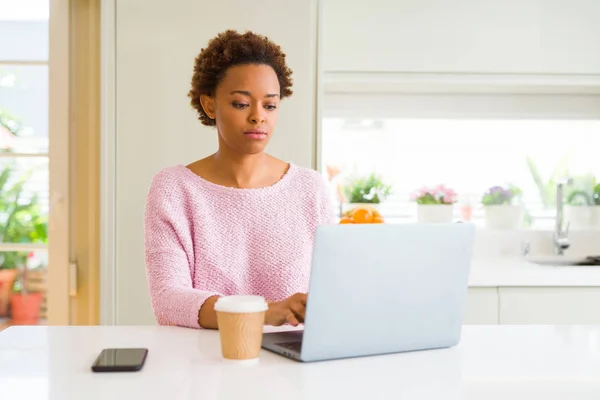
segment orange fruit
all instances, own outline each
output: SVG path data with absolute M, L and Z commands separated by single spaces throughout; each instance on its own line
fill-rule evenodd
M 349 224 L 353 223 L 352 219 L 349 217 L 343 217 L 340 221 L 339 223 L 342 224 Z
M 382 217 L 380 216 L 374 215 L 372 219 L 372 223 L 384 223 L 384 221 Z
M 358 207 L 353 211 L 352 216 L 354 223 L 369 223 L 372 221 L 373 215 L 372 211 L 370 209 Z

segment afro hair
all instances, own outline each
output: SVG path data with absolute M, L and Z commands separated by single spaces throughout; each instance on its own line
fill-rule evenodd
M 207 47 L 201 50 L 199 54 L 195 59 L 191 88 L 188 94 L 192 106 L 198 113 L 202 125 L 213 126 L 217 123 L 205 113 L 200 101 L 200 95 L 214 96 L 218 85 L 222 80 L 227 70 L 233 66 L 254 64 L 271 66 L 277 75 L 280 86 L 280 99 L 292 96 L 292 70 L 286 65 L 286 55 L 282 52 L 281 48 L 266 37 L 249 31 L 243 34 L 233 30 L 227 30 L 210 40 Z

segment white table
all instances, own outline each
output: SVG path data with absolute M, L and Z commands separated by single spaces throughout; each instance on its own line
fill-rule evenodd
M 465 326 L 460 346 L 448 349 L 303 364 L 263 351 L 259 365 L 243 366 L 222 363 L 218 332 L 171 327 L 12 327 L 0 333 L 0 399 L 132 399 L 141 400 L 164 399 L 370 399 L 544 399 L 600 399 L 600 327 L 508 326 Z M 92 373 L 90 366 L 99 352 L 107 347 L 148 347 L 150 352 L 143 371 L 133 373 Z

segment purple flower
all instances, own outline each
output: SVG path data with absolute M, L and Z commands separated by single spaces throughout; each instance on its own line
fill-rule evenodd
M 501 186 L 492 186 L 485 192 L 482 199 L 482 203 L 485 205 L 494 205 L 511 204 L 516 197 L 520 194 L 520 189 L 514 186 L 510 186 L 506 188 Z

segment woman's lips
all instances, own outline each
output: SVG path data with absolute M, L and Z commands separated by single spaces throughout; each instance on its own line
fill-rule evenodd
M 247 136 L 249 139 L 258 140 L 266 139 L 267 135 L 265 131 L 257 130 L 254 130 L 250 131 L 244 132 L 245 136 Z

